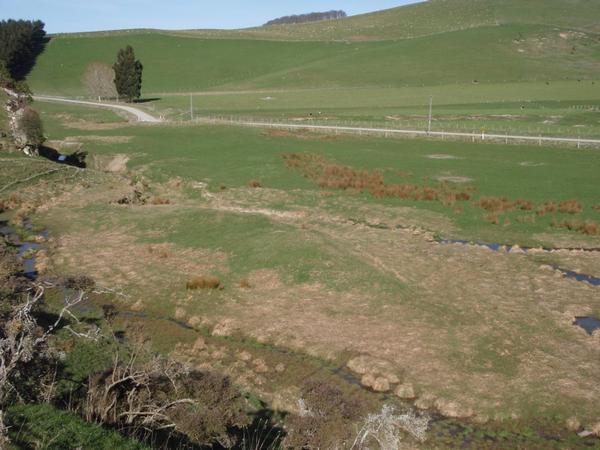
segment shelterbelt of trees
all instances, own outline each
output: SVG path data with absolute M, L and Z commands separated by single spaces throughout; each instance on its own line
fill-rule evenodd
M 7 72 L 14 80 L 21 80 L 27 75 L 34 65 L 36 57 L 42 52 L 47 41 L 46 33 L 44 29 L 44 22 L 37 20 L 38 21 L 15 20 L 10 19 L 0 21 L 0 68 Z
M 330 10 L 332 11 L 320 12 L 315 12 L 306 14 L 285 16 L 272 20 L 264 24 L 265 26 L 311 22 L 327 20 L 332 20 L 339 19 L 347 17 L 347 13 L 342 10 Z

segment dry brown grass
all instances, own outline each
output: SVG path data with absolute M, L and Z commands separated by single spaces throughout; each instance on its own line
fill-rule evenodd
M 554 213 L 558 210 L 558 206 L 554 201 L 551 201 L 547 202 L 538 208 L 536 212 L 538 215 L 543 216 L 549 213 Z
M 514 207 L 517 209 L 524 211 L 529 211 L 533 210 L 535 206 L 533 202 L 526 200 L 523 199 L 519 199 L 514 202 Z
M 147 202 L 150 204 L 153 205 L 167 205 L 171 204 L 171 202 L 168 198 L 157 196 L 150 198 L 151 199 Z
M 264 134 L 270 137 L 285 138 L 294 138 L 300 140 L 313 140 L 328 141 L 340 139 L 337 135 L 325 133 L 321 133 L 308 130 L 299 130 L 293 131 L 277 129 L 273 129 L 265 133 Z
M 598 205 L 594 205 L 592 208 L 593 210 L 598 211 L 600 212 L 600 204 L 596 204 Z
M 170 257 L 171 253 L 169 249 L 169 246 L 164 244 L 154 244 L 148 246 L 148 253 L 151 255 L 156 256 L 161 259 L 166 259 Z
M 247 278 L 243 278 L 240 282 L 240 287 L 244 289 L 248 289 L 252 288 L 252 286 L 250 282 Z
M 262 186 L 261 182 L 257 180 L 250 180 L 247 184 L 248 187 L 253 188 L 261 188 Z
M 313 180 L 322 188 L 327 189 L 350 190 L 362 192 L 368 192 L 376 198 L 398 198 L 406 200 L 425 201 L 439 201 L 448 206 L 453 205 L 458 201 L 466 201 L 471 199 L 471 192 L 467 189 L 461 190 L 457 189 L 446 182 L 442 182 L 436 185 L 396 184 L 386 184 L 381 170 L 360 170 L 347 166 L 330 162 L 317 155 L 292 153 L 283 155 L 288 168 L 303 170 L 304 176 Z
M 191 278 L 190 278 L 186 284 L 186 289 L 190 290 L 207 289 L 217 289 L 221 287 L 221 283 L 218 277 L 212 276 L 196 276 Z
M 600 235 L 600 226 L 596 221 L 590 220 L 566 219 L 568 220 L 557 221 L 553 221 L 552 225 L 559 228 L 563 228 L 567 229 L 571 231 L 575 231 L 582 234 L 592 236 Z
M 583 212 L 583 207 L 581 203 L 574 199 L 569 200 L 565 200 L 560 202 L 558 208 L 559 212 L 569 214 L 577 214 Z
M 476 203 L 476 205 L 487 211 L 498 213 L 500 212 L 513 210 L 514 206 L 514 203 L 504 197 L 481 197 Z
M 5 208 L 11 210 L 17 208 L 22 204 L 23 200 L 19 193 L 15 192 L 11 192 L 8 196 L 5 202 Z

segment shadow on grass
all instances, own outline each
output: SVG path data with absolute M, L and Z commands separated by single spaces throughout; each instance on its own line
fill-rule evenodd
M 153 97 L 155 98 L 142 98 L 134 100 L 133 104 L 134 103 L 148 103 L 162 100 L 162 99 L 158 97 Z

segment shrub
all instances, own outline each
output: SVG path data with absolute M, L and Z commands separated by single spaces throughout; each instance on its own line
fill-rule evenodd
M 324 449 L 335 448 L 350 448 L 354 426 L 366 412 L 366 405 L 357 399 L 344 393 L 334 385 L 314 380 L 307 380 L 302 389 L 302 398 L 300 402 L 300 415 L 291 416 L 287 422 L 287 435 L 284 442 L 284 448 L 320 448 Z
M 186 289 L 190 290 L 205 289 L 218 289 L 221 285 L 219 278 L 212 276 L 195 276 L 188 281 L 186 285 Z
M 190 443 L 209 445 L 217 442 L 222 443 L 231 441 L 230 432 L 248 424 L 244 398 L 227 377 L 211 372 L 199 372 L 185 365 L 161 358 L 154 358 L 141 365 L 115 363 L 113 368 L 91 377 L 85 411 L 87 417 L 108 425 L 119 427 L 124 431 L 135 434 L 145 430 L 144 437 L 154 444 L 155 448 L 195 448 Z M 167 441 L 170 445 L 161 445 L 159 441 Z M 164 430 L 169 430 L 168 434 L 164 435 Z
M 25 107 L 18 121 L 18 125 L 26 140 L 26 145 L 41 146 L 45 140 L 43 126 L 40 116 L 35 110 L 29 107 Z

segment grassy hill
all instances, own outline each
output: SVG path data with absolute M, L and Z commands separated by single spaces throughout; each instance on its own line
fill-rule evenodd
M 390 87 L 491 82 L 576 79 L 596 79 L 600 73 L 600 42 L 597 35 L 559 30 L 544 25 L 502 25 L 468 29 L 407 40 L 347 43 L 337 42 L 299 42 L 240 39 L 207 39 L 168 35 L 157 32 L 141 32 L 90 37 L 65 36 L 55 37 L 41 56 L 28 81 L 37 93 L 65 95 L 81 95 L 85 93 L 80 79 L 86 65 L 93 60 L 112 63 L 119 48 L 130 43 L 145 66 L 143 89 L 147 93 L 182 92 L 204 90 L 276 88 L 355 87 Z
M 600 4 L 593 0 L 430 0 L 414 4 L 346 18 L 341 20 L 251 28 L 236 30 L 189 30 L 164 33 L 202 37 L 225 38 L 244 38 L 286 40 L 312 40 L 323 41 L 340 40 L 344 41 L 387 40 L 405 39 L 474 28 L 512 24 L 539 24 L 590 32 L 600 32 L 600 24 L 594 19 L 600 15 Z M 99 36 L 107 32 L 82 33 L 78 36 Z M 133 30 L 122 30 L 114 33 L 126 35 Z

